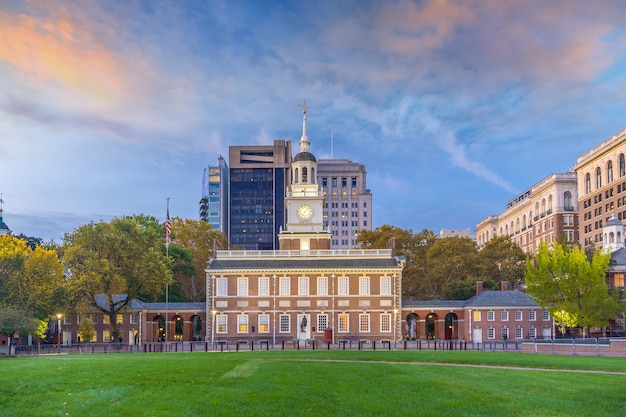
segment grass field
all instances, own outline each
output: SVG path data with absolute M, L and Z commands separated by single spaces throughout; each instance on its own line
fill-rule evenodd
M 3 381 L 0 385 L 0 415 L 7 416 L 356 416 L 620 416 L 625 415 L 626 387 L 626 360 L 622 358 L 565 356 L 463 351 L 448 352 L 342 351 L 268 351 L 270 352 L 59 355 L 0 359 Z

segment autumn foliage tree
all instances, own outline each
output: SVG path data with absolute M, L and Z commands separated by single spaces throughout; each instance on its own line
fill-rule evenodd
M 183 298 L 188 301 L 197 302 L 206 300 L 206 284 L 205 271 L 208 260 L 212 255 L 215 241 L 217 247 L 227 247 L 227 240 L 223 233 L 212 228 L 211 224 L 202 220 L 182 219 L 178 217 L 171 218 L 172 244 L 169 251 L 177 257 L 172 259 L 174 267 L 174 278 L 182 293 Z M 174 251 L 176 245 L 183 249 Z
M 100 311 L 109 317 L 114 338 L 120 336 L 116 318 L 117 314 L 124 311 L 132 300 L 141 296 L 156 297 L 171 280 L 171 271 L 164 252 L 164 228 L 154 217 L 139 215 L 113 219 L 109 222 L 91 223 L 80 227 L 64 237 L 64 246 L 63 265 L 69 272 L 69 284 L 74 301 L 78 309 L 90 309 Z

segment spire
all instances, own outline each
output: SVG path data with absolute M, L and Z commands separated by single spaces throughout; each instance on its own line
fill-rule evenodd
M 307 135 L 306 124 L 307 120 L 306 115 L 308 107 L 306 104 L 306 99 L 305 99 L 303 104 L 297 105 L 303 109 L 303 133 L 299 143 L 300 145 L 300 152 L 309 152 L 309 148 L 310 142 Z

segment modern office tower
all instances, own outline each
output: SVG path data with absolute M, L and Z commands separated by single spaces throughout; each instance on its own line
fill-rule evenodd
M 277 250 L 279 246 L 278 237 L 281 228 L 285 223 L 285 202 L 286 190 L 290 183 L 291 149 L 291 141 L 275 140 L 273 145 L 267 146 L 229 146 L 229 202 L 228 237 L 231 248 L 254 250 Z
M 200 201 L 200 219 L 205 221 L 211 224 L 213 228 L 227 234 L 228 195 L 228 167 L 224 158 L 220 155 L 215 166 L 210 166 L 204 169 L 202 185 L 202 197 Z
M 366 168 L 364 164 L 352 162 L 346 159 L 319 159 L 318 164 L 317 178 L 325 198 L 324 209 L 324 225 L 332 234 L 331 249 L 349 249 L 358 247 L 356 240 L 357 234 L 360 230 L 372 230 L 372 195 L 366 184 Z
M 582 219 L 579 226 L 580 240 L 581 246 L 585 248 L 606 246 L 611 242 L 605 242 L 603 230 L 613 215 L 623 224 L 626 219 L 626 129 L 623 129 L 578 158 L 573 169 L 578 175 L 578 205 Z
M 569 242 L 578 243 L 577 176 L 575 172 L 567 172 L 550 175 L 507 203 L 507 208 L 501 214 L 490 216 L 478 223 L 476 227 L 476 235 L 477 243 L 481 248 L 492 239 L 498 236 L 508 236 L 527 253 L 534 254 L 538 249 L 541 241 L 546 241 L 550 244 L 557 240 L 562 238 Z

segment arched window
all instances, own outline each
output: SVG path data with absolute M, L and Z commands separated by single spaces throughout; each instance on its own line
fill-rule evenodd
M 316 183 L 315 168 L 311 168 L 311 183 Z
M 308 174 L 307 167 L 303 167 L 302 170 L 302 182 L 304 183 L 308 183 Z
M 548 200 L 548 212 L 552 212 L 552 199 L 553 201 L 552 195 L 549 195 Z
M 529 213 L 528 222 L 528 226 L 530 227 L 532 223 L 532 218 L 533 214 L 531 210 Z
M 585 177 L 585 193 L 587 194 L 591 193 L 591 180 L 590 175 L 588 172 Z
M 294 181 L 295 183 L 299 183 L 300 181 L 299 175 L 299 171 L 297 167 L 294 171 L 293 175 Z
M 619 176 L 620 178 L 626 175 L 626 164 L 624 154 L 620 154 L 619 159 Z
M 598 167 L 596 170 L 596 190 L 600 189 L 602 186 L 601 169 Z
M 567 210 L 573 210 L 572 200 L 572 196 L 570 191 L 565 191 L 563 196 L 564 200 L 564 209 Z
M 607 184 L 610 184 L 613 180 L 613 170 L 612 161 L 609 161 L 607 164 Z
M 523 215 L 522 220 L 522 227 L 525 228 L 526 228 L 527 224 L 526 217 L 526 215 Z
M 542 216 L 544 216 L 546 211 L 546 201 L 544 197 L 541 202 L 541 212 Z

